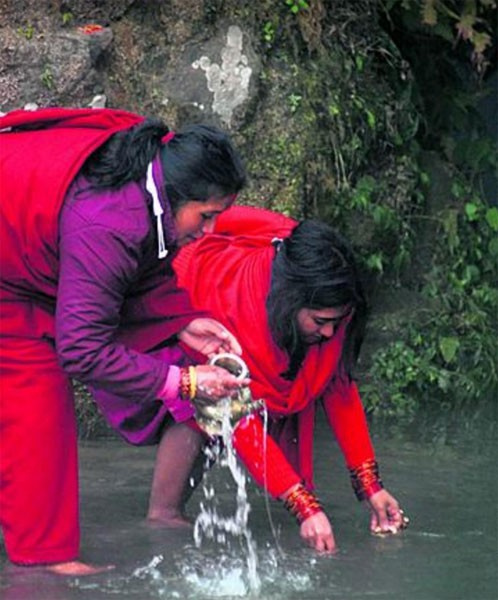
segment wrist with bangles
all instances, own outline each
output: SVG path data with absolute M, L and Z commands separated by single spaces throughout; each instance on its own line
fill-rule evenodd
M 384 487 L 379 475 L 379 468 L 377 462 L 373 459 L 369 459 L 361 464 L 357 467 L 349 469 L 350 473 L 351 481 L 354 492 L 358 500 L 361 501 L 369 498 Z
M 179 389 L 180 397 L 184 400 L 188 400 L 192 401 L 195 399 L 197 391 L 197 375 L 196 370 L 194 366 L 180 368 L 180 380 Z
M 323 509 L 319 501 L 313 493 L 306 489 L 302 483 L 298 483 L 292 490 L 284 501 L 284 507 L 297 519 L 299 526 L 308 518 L 319 512 L 323 512 Z

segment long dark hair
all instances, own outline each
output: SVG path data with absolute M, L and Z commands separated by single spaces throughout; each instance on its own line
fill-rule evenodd
M 352 371 L 358 357 L 364 335 L 367 313 L 367 306 L 361 282 L 350 245 L 340 234 L 327 224 L 314 220 L 305 220 L 298 225 L 287 238 L 282 241 L 278 247 L 272 266 L 270 291 L 266 303 L 269 325 L 276 343 L 290 355 L 289 369 L 282 375 L 289 379 L 294 379 L 304 358 L 307 348 L 302 342 L 297 323 L 297 313 L 303 308 L 317 309 L 334 308 L 348 306 L 354 311 L 347 326 L 344 345 L 339 365 L 339 374 L 352 379 Z
M 132 181 L 137 181 L 145 177 L 147 166 L 161 148 L 161 157 L 165 178 L 166 192 L 174 212 L 184 203 L 190 200 L 205 201 L 212 197 L 221 197 L 239 192 L 247 182 L 244 166 L 229 136 L 217 127 L 197 124 L 187 126 L 176 132 L 174 137 L 166 144 L 162 144 L 161 139 L 170 130 L 161 120 L 148 118 L 134 127 L 114 134 L 107 142 L 91 155 L 82 168 L 82 172 L 96 189 L 112 188 L 116 189 Z

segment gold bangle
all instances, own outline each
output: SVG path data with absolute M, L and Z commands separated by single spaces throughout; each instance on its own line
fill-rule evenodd
M 192 401 L 194 400 L 196 396 L 197 386 L 197 377 L 196 370 L 195 366 L 189 366 L 190 384 L 190 400 Z

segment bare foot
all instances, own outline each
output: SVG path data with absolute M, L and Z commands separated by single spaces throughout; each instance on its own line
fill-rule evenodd
M 80 561 L 68 561 L 70 562 L 65 562 L 48 565 L 44 568 L 50 572 L 60 575 L 75 576 L 80 576 L 93 575 L 109 571 L 115 568 L 115 565 L 96 566 L 87 564 Z

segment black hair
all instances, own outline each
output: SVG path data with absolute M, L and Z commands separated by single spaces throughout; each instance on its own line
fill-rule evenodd
M 149 118 L 129 129 L 116 133 L 89 157 L 82 168 L 82 172 L 96 189 L 112 188 L 116 189 L 132 181 L 137 181 L 145 177 L 148 164 L 152 161 L 160 148 L 165 181 L 166 192 L 174 212 L 184 203 L 190 200 L 205 201 L 212 197 L 220 197 L 237 193 L 244 187 L 246 180 L 245 170 L 241 160 L 228 135 L 217 127 L 197 124 L 184 127 L 166 144 L 162 144 L 161 139 L 170 130 L 161 120 Z
M 336 308 L 347 306 L 353 311 L 347 327 L 339 368 L 339 375 L 351 379 L 353 368 L 357 360 L 364 336 L 367 313 L 367 305 L 358 271 L 350 245 L 340 234 L 327 224 L 316 220 L 305 220 L 295 227 L 290 236 L 283 240 L 278 247 L 272 266 L 270 291 L 266 303 L 269 325 L 276 343 L 290 355 L 289 369 L 282 375 L 288 379 L 294 379 L 305 356 L 307 348 L 301 338 L 297 323 L 297 314 L 303 308 L 317 309 Z
M 166 192 L 173 207 L 179 206 L 189 200 L 205 201 L 212 197 L 223 197 L 230 194 L 236 194 L 246 185 L 246 175 L 242 162 L 229 137 L 221 130 L 212 126 L 196 124 L 187 126 L 180 130 L 171 141 L 162 147 L 161 154 L 165 177 Z

